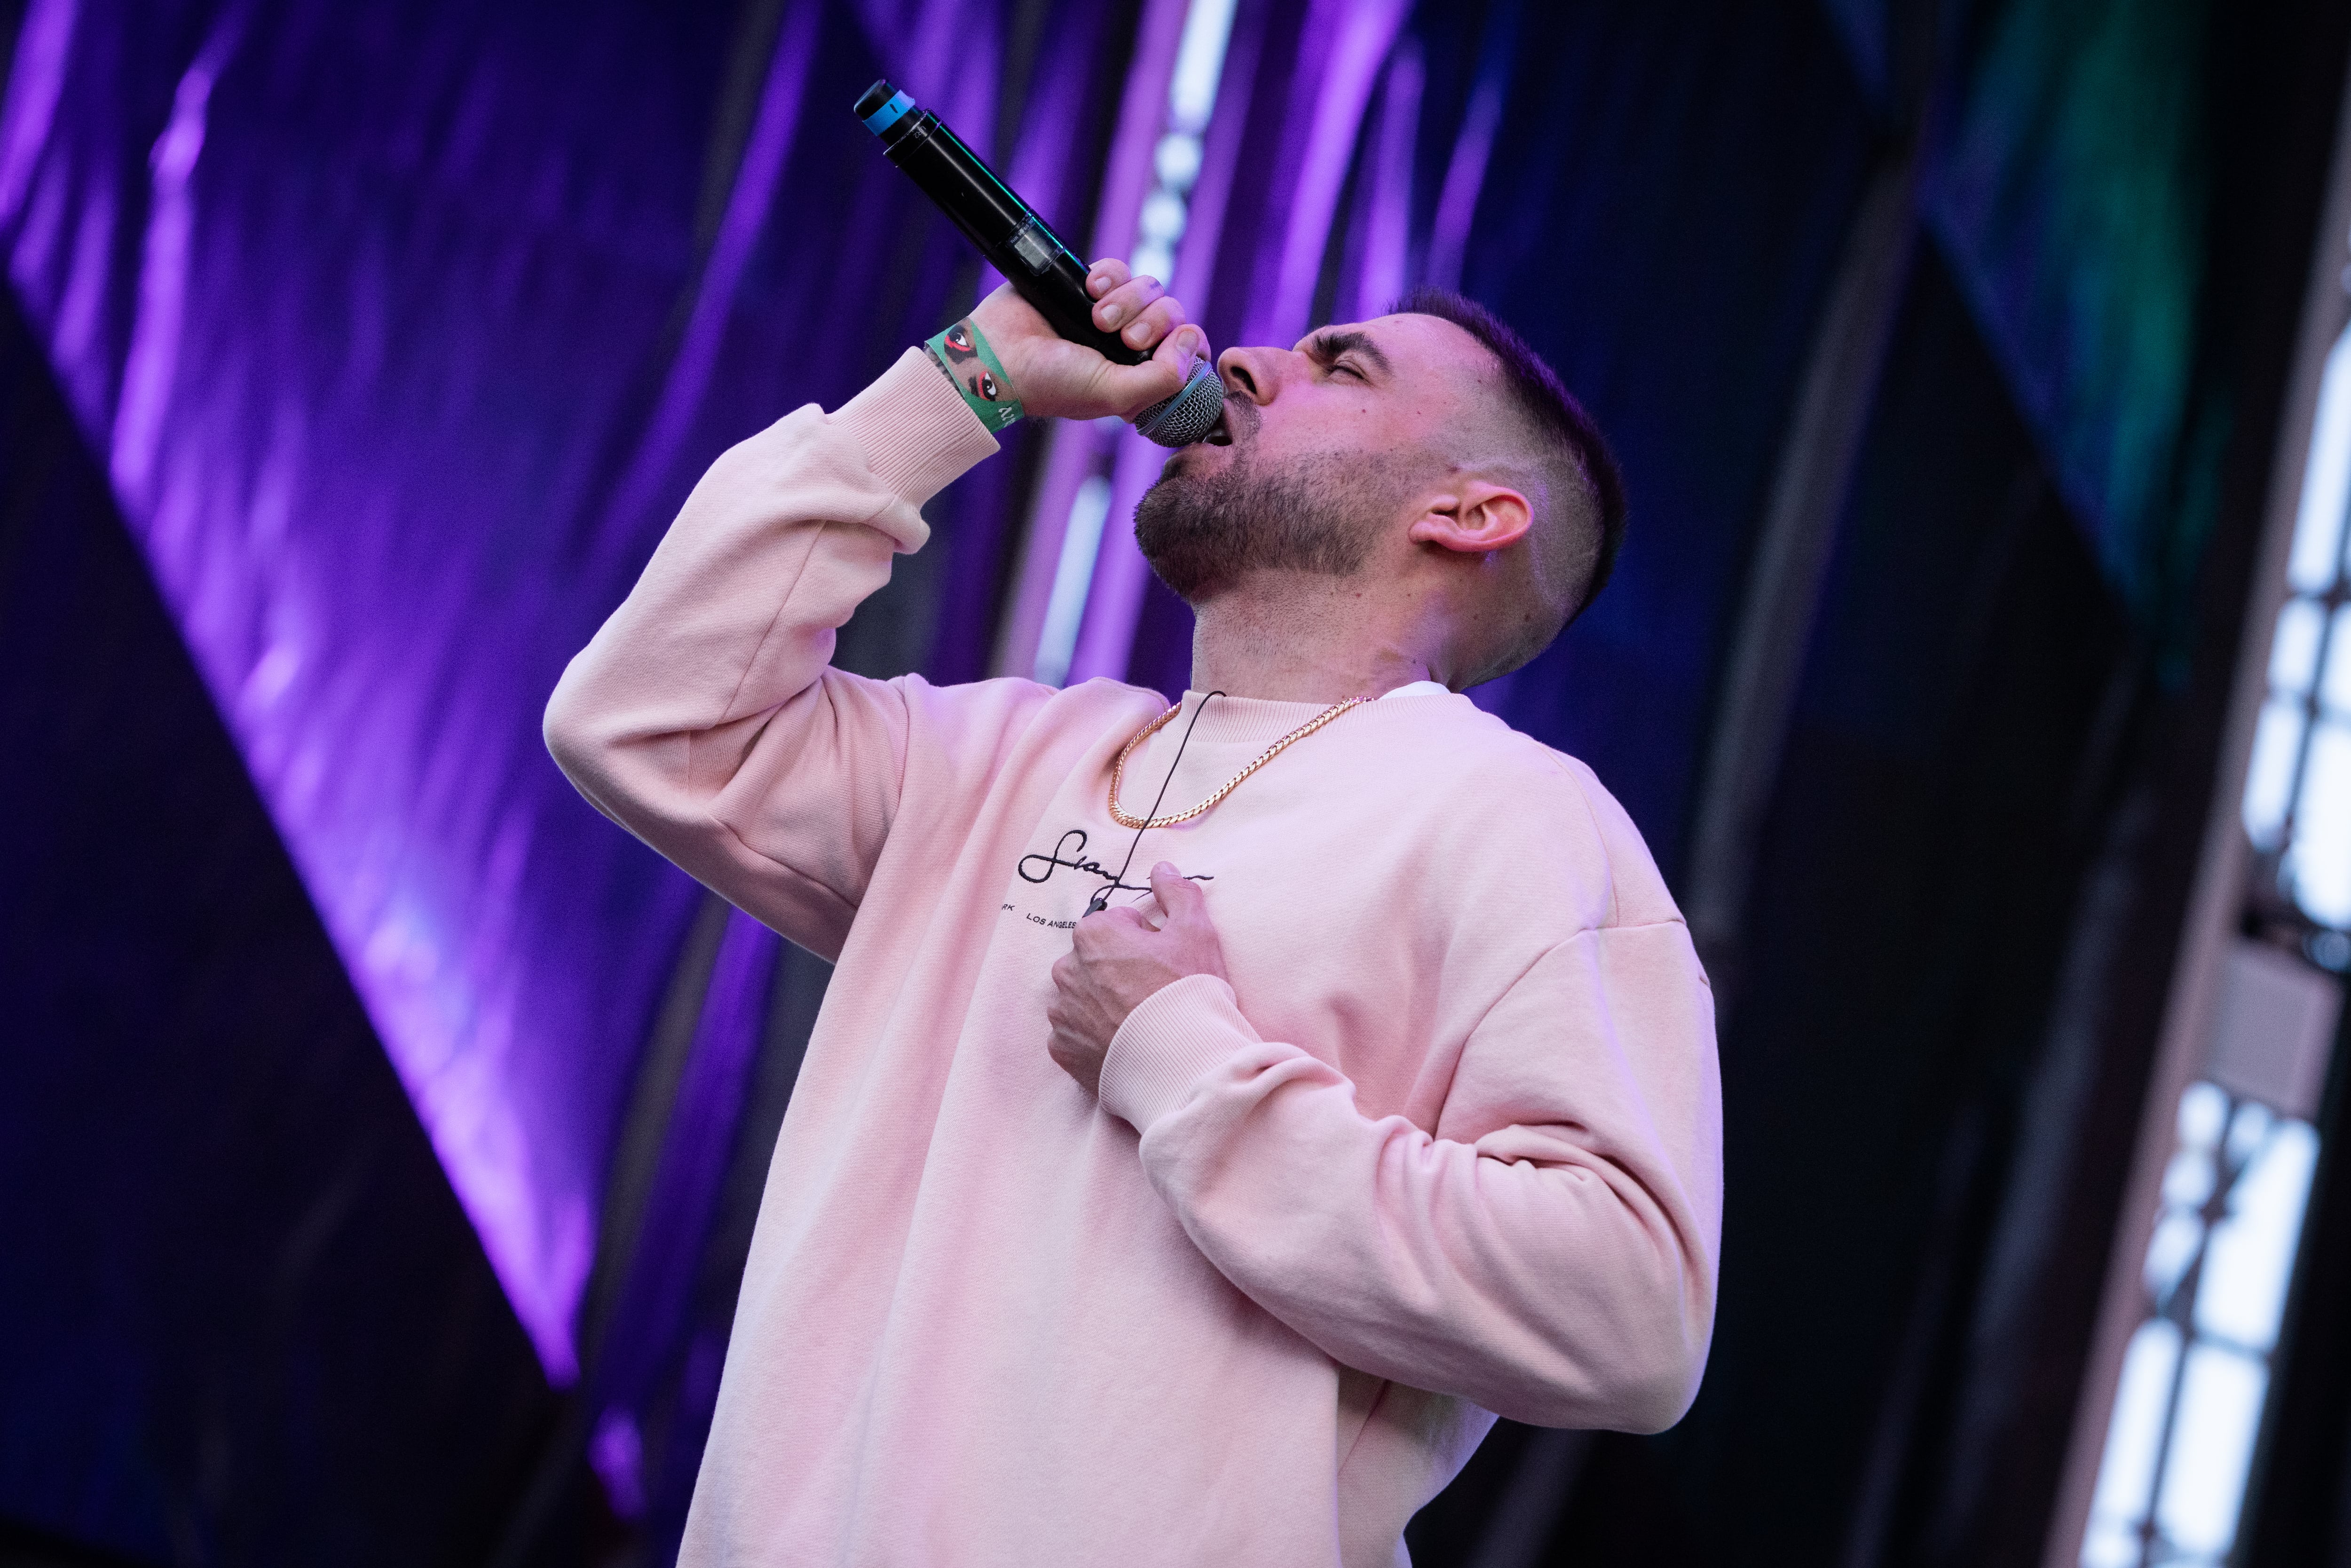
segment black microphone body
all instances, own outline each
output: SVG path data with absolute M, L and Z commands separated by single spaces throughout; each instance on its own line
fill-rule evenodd
M 1151 357 L 1092 323 L 1093 300 L 1084 287 L 1089 270 L 1046 221 L 1023 201 L 932 111 L 917 107 L 907 94 L 881 79 L 862 95 L 852 110 L 880 140 L 885 157 L 905 172 L 1061 338 L 1094 349 L 1114 363 L 1137 366 Z M 1137 415 L 1136 429 L 1160 444 L 1182 446 L 1214 430 L 1221 413 L 1224 389 L 1204 361 L 1177 395 Z

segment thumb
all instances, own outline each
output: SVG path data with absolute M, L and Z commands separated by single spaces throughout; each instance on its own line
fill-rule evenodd
M 1149 360 L 1137 366 L 1105 365 L 1103 372 L 1113 401 L 1124 404 L 1124 417 L 1131 419 L 1151 406 L 1180 392 L 1195 364 L 1205 353 L 1207 340 L 1197 327 L 1187 323 L 1157 345 Z
M 1172 923 L 1178 921 L 1204 921 L 1207 917 L 1204 894 L 1197 884 L 1184 875 L 1170 862 L 1161 862 L 1154 869 L 1150 879 L 1154 894 Z
M 1153 358 L 1155 363 L 1165 365 L 1174 374 L 1177 390 L 1188 379 L 1196 363 L 1208 355 L 1207 342 L 1202 329 L 1196 325 L 1188 323 L 1177 329 L 1155 348 Z

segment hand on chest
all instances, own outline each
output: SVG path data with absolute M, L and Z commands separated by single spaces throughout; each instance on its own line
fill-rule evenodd
M 1278 763 L 1248 779 L 1207 812 L 1179 825 L 1134 830 L 1113 821 L 1104 779 L 1063 789 L 1008 873 L 998 918 L 1021 929 L 1002 932 L 1044 996 L 1052 962 L 1067 951 L 1077 922 L 1097 904 L 1139 907 L 1157 920 L 1148 882 L 1153 865 L 1169 861 L 1202 891 L 1241 1010 L 1264 1038 L 1294 1043 L 1359 1081 L 1419 1081 L 1429 1052 L 1458 1049 L 1459 1030 L 1446 1015 L 1467 1011 L 1467 998 L 1448 997 L 1445 962 L 1454 934 L 1443 903 L 1427 899 L 1423 858 L 1394 834 L 1410 831 L 1366 790 L 1334 790 L 1312 769 L 1283 773 Z M 1171 777 L 1144 764 L 1129 768 L 1121 804 L 1136 820 L 1165 792 L 1155 821 L 1183 811 L 1221 786 L 1262 748 L 1202 747 L 1196 742 Z

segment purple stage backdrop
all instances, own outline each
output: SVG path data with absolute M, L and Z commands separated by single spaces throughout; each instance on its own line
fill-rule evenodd
M 539 743 L 538 714 L 563 664 L 625 590 L 694 476 L 726 444 L 803 401 L 838 404 L 944 308 L 953 256 L 845 110 L 875 70 L 958 84 L 942 105 L 980 141 L 994 121 L 996 17 L 988 0 L 874 0 L 853 14 L 809 0 L 744 10 L 772 47 L 733 128 L 712 99 L 742 40 L 728 21 L 642 8 L 314 3 L 118 6 L 38 0 L 25 20 L 0 131 L 0 225 L 10 274 L 265 799 L 550 1376 L 576 1375 L 573 1314 L 595 1245 L 598 1198 L 617 1109 L 696 896 L 691 884 L 595 816 L 556 772 Z M 887 267 L 841 235 L 913 234 L 947 264 Z M 1073 100 L 1030 94 L 1023 139 L 1066 144 Z

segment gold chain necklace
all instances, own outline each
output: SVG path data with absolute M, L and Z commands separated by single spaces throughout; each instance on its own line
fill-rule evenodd
M 1194 820 L 1215 807 L 1243 781 L 1290 746 L 1319 730 L 1350 709 L 1374 699 L 1355 696 L 1335 704 L 1297 729 L 1277 740 L 1229 780 L 1187 811 L 1145 819 L 1127 814 L 1120 806 L 1123 769 L 1131 756 L 1141 745 L 1183 710 L 1180 703 L 1150 723 L 1126 744 L 1114 762 L 1109 791 L 1109 809 L 1112 819 L 1123 828 L 1137 829 L 1168 827 Z

